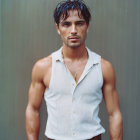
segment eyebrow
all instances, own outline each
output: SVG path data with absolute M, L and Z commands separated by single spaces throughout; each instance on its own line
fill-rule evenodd
M 78 20 L 80 21 L 76 21 L 76 23 L 85 23 L 87 21 L 83 20 Z
M 83 23 L 87 21 L 84 20 L 77 20 L 79 21 L 75 21 L 75 23 Z M 60 22 L 62 24 L 67 23 L 71 23 L 71 21 L 65 21 L 67 20 Z

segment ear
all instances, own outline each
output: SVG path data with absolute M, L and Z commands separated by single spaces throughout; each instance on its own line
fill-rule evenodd
M 89 30 L 89 23 L 87 26 L 87 34 Z
M 60 35 L 59 25 L 57 23 L 56 25 L 56 29 L 59 35 Z

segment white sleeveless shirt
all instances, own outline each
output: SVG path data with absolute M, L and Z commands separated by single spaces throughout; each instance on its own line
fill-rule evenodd
M 99 117 L 98 116 L 99 109 L 99 105 L 102 100 L 102 90 L 103 80 L 101 66 L 101 57 L 97 54 L 91 51 L 87 47 L 88 55 L 88 60 L 84 70 L 77 84 L 72 75 L 65 65 L 62 56 L 62 48 L 52 54 L 52 71 L 50 83 L 48 90 L 45 91 L 44 96 L 46 103 L 47 107 L 48 117 L 45 134 L 49 138 L 57 140 L 86 140 L 105 132 L 105 129 L 101 126 Z

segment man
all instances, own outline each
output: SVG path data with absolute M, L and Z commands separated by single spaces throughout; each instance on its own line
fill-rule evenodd
M 40 107 L 43 96 L 44 96 L 47 105 L 48 117 L 46 129 L 45 134 L 49 140 L 101 140 L 101 134 L 105 132 L 104 128 L 101 126 L 99 116 L 98 118 L 99 105 L 101 101 L 103 96 L 105 101 L 109 117 L 109 124 L 110 140 L 122 140 L 122 118 L 119 105 L 118 96 L 115 86 L 115 74 L 112 65 L 107 61 L 102 58 L 97 54 L 89 50 L 85 45 L 86 36 L 89 28 L 90 14 L 88 9 L 82 0 L 68 0 L 59 3 L 56 8 L 54 12 L 54 17 L 58 34 L 60 35 L 63 43 L 63 46 L 57 51 L 53 53 L 49 56 L 40 60 L 34 65 L 32 73 L 32 82 L 29 91 L 29 99 L 26 111 L 26 128 L 27 136 L 28 140 L 37 140 L 38 138 L 40 125 L 39 112 Z

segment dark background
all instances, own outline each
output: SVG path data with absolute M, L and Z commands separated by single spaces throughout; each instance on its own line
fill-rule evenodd
M 31 80 L 31 72 L 33 65 L 37 60 L 50 54 L 61 46 L 61 42 L 59 37 L 57 34 L 53 20 L 53 11 L 56 5 L 61 0 L 0 0 L 0 140 L 26 140 L 25 129 L 25 109 L 27 104 L 28 90 Z M 124 135 L 124 140 L 138 140 L 140 137 L 140 126 L 139 122 L 140 114 L 140 87 L 140 61 L 140 54 L 139 56 L 140 48 L 140 0 L 85 0 L 87 4 L 91 9 L 92 19 L 87 39 L 87 46 L 92 50 L 101 55 L 112 63 L 115 69 L 117 80 L 117 88 L 119 95 L 121 110 L 123 115 Z M 108 129 L 108 117 L 104 102 L 101 105 L 100 115 L 102 120 L 102 124 L 107 130 L 105 135 L 103 135 L 103 140 L 109 140 Z M 46 107 L 43 100 L 41 108 L 41 125 L 40 140 L 45 140 L 44 132 L 47 118 Z

